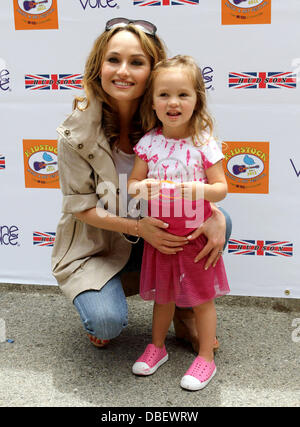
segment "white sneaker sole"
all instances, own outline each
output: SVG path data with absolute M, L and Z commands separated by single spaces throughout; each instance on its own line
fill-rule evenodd
M 136 375 L 140 375 L 145 376 L 151 375 L 163 364 L 168 360 L 168 353 L 166 356 L 161 359 L 160 360 L 158 363 L 151 368 L 144 362 L 135 362 L 133 366 L 132 367 L 132 373 Z
M 196 391 L 204 388 L 212 379 L 216 373 L 217 371 L 217 369 L 215 368 L 212 374 L 209 378 L 209 379 L 203 382 L 201 382 L 194 377 L 190 375 L 184 375 L 181 380 L 181 384 L 180 382 L 181 387 L 187 390 L 194 391 Z

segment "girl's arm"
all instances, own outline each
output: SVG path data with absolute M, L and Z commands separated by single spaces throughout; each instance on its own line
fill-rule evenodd
M 193 199 L 191 200 L 196 200 L 201 198 L 214 203 L 222 200 L 226 197 L 227 193 L 227 184 L 222 165 L 222 161 L 221 160 L 206 170 L 206 172 L 208 183 L 206 184 L 197 181 L 191 182 L 185 182 L 181 184 L 182 192 L 183 197 L 187 197 Z
M 207 269 L 211 266 L 215 267 L 222 253 L 225 241 L 225 236 L 227 225 L 226 219 L 223 213 L 211 202 L 212 214 L 210 218 L 209 218 L 189 236 L 189 240 L 193 240 L 203 234 L 207 237 L 207 243 L 203 249 L 199 253 L 193 261 L 197 262 L 207 256 L 207 259 L 205 265 L 205 269 Z M 208 184 L 202 184 L 203 186 L 204 199 L 213 202 L 222 200 L 227 195 L 227 184 L 222 165 L 222 161 L 220 161 L 206 170 L 207 180 L 208 178 Z

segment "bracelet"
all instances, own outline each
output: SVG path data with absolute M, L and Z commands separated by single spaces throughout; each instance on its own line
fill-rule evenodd
M 137 244 L 140 239 L 139 221 L 139 219 L 137 219 L 135 223 L 135 235 L 134 237 L 131 235 L 126 233 L 122 233 L 122 234 L 126 241 L 127 241 L 132 244 Z M 137 239 L 136 240 L 132 240 L 132 238 L 137 237 Z

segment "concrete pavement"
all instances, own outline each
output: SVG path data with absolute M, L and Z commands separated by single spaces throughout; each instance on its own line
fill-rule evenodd
M 6 337 L 14 343 L 5 342 L 0 344 L 0 407 L 6 407 L 167 407 L 197 407 L 300 406 L 300 300 L 227 296 L 217 300 L 218 324 L 218 335 L 221 347 L 216 356 L 218 372 L 210 384 L 203 391 L 187 392 L 180 388 L 180 379 L 194 358 L 191 348 L 175 339 L 173 325 L 169 332 L 166 343 L 170 360 L 152 376 L 143 378 L 132 375 L 131 366 L 151 338 L 152 303 L 144 302 L 137 296 L 128 297 L 129 325 L 106 349 L 98 349 L 89 344 L 76 311 L 56 287 L 0 284 L 0 319 L 5 319 Z

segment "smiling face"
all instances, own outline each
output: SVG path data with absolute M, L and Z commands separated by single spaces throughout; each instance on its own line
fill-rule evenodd
M 155 78 L 153 90 L 153 108 L 155 111 L 157 116 L 163 125 L 163 133 L 166 137 L 180 139 L 178 138 L 189 137 L 190 129 L 189 123 L 194 111 L 197 101 L 197 97 L 193 82 L 190 73 L 181 67 L 177 67 L 171 69 L 161 70 Z
M 150 74 L 151 68 L 150 57 L 145 53 L 137 36 L 129 31 L 120 31 L 113 36 L 108 43 L 100 72 L 102 88 L 109 96 L 113 104 L 118 105 L 122 103 L 130 103 L 135 102 L 144 94 L 146 83 Z

